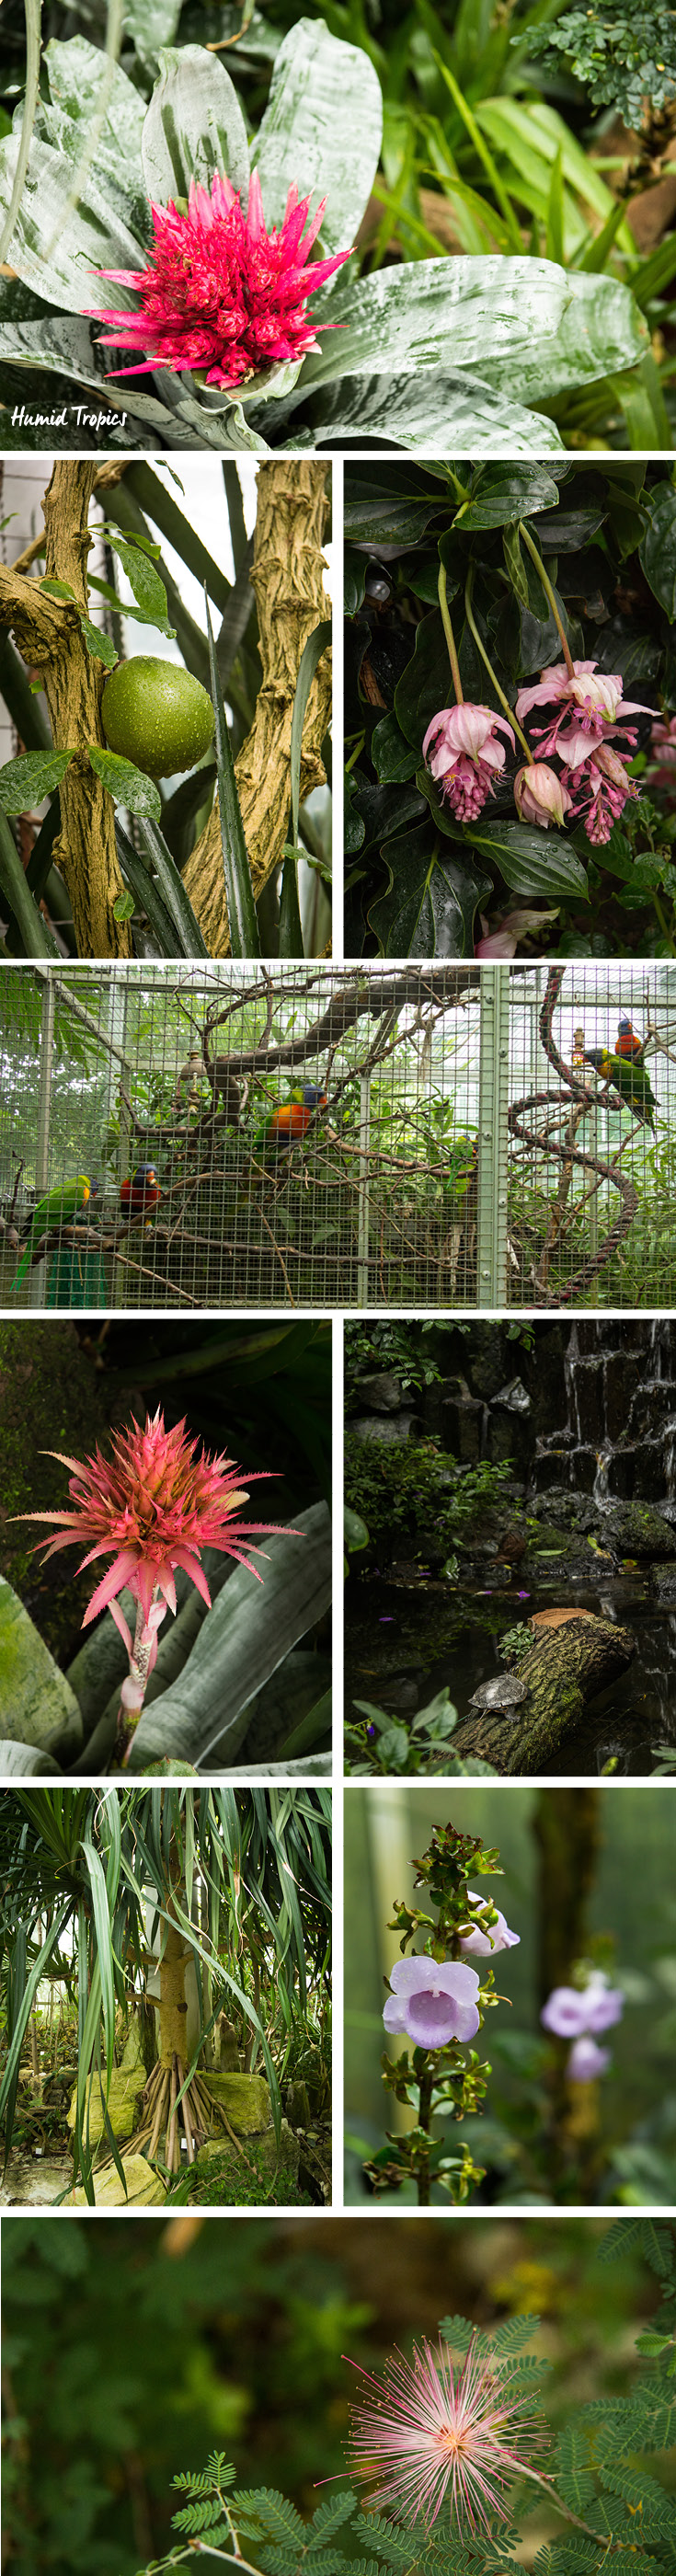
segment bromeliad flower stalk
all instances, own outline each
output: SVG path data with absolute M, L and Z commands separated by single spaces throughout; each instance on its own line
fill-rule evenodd
M 94 1591 L 81 1625 L 87 1627 L 108 1607 L 129 1654 L 129 1674 L 122 1686 L 115 1755 L 123 1766 L 127 1763 L 132 1736 L 142 1711 L 148 1680 L 157 1659 L 159 1629 L 168 1609 L 176 1613 L 175 1571 L 182 1569 L 210 1608 L 211 1596 L 200 1558 L 206 1546 L 225 1552 L 263 1580 L 251 1559 L 265 1552 L 251 1542 L 266 1534 L 302 1535 L 274 1523 L 250 1523 L 232 1517 L 248 1499 L 248 1486 L 269 1471 L 258 1471 L 242 1484 L 241 1471 L 223 1455 L 210 1456 L 185 1430 L 185 1418 L 167 1432 L 160 1407 L 143 1429 L 136 1421 L 114 1439 L 111 1459 L 106 1461 L 99 1450 L 83 1463 L 63 1453 L 47 1452 L 73 1471 L 69 1479 L 70 1509 L 16 1516 L 49 1524 L 51 1535 L 37 1543 L 47 1560 L 69 1545 L 89 1545 L 78 1573 L 105 1555 L 114 1559 Z M 118 1596 L 126 1588 L 137 1605 L 133 1639 Z

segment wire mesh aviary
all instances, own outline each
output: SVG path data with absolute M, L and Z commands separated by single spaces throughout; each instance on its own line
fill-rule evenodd
M 17 1301 L 55 1308 L 254 1306 L 548 1307 L 559 1304 L 672 1306 L 676 1301 L 676 1173 L 674 1159 L 675 969 L 586 964 L 571 966 L 250 967 L 234 966 L 6 967 L 0 978 L 4 1071 L 0 1140 L 3 1291 Z

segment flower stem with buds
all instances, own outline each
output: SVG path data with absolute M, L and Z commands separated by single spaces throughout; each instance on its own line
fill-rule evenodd
M 519 535 L 527 547 L 538 574 L 558 630 L 569 678 L 574 677 L 574 666 L 567 638 L 565 634 L 555 593 L 536 544 L 525 524 L 519 521 Z

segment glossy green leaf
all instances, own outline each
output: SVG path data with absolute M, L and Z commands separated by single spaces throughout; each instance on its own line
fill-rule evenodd
M 156 565 L 142 547 L 126 541 L 107 525 L 106 540 L 120 562 L 129 582 L 135 601 L 145 617 L 155 623 L 159 630 L 167 634 L 173 634 L 168 622 L 166 589 Z
M 371 740 L 371 755 L 378 779 L 382 784 L 410 780 L 415 772 L 417 761 L 416 749 L 403 736 L 394 713 L 390 711 L 382 717 L 374 728 Z
M 520 823 L 489 822 L 482 817 L 466 829 L 467 856 L 473 853 L 497 867 L 506 885 L 520 894 L 554 899 L 589 900 L 586 870 L 566 834 L 554 830 L 546 832 Z
M 536 511 L 554 508 L 558 502 L 558 484 L 546 471 L 535 466 L 513 471 L 504 466 L 488 464 L 477 469 L 472 479 L 470 502 L 459 507 L 455 524 L 465 530 L 488 529 L 531 516 Z
M 471 854 L 441 852 L 430 820 L 383 844 L 381 854 L 389 873 L 389 890 L 368 906 L 369 926 L 378 938 L 381 956 L 409 956 L 421 959 L 463 957 L 474 953 L 473 926 L 477 909 L 491 889 L 489 880 L 470 866 Z
M 159 823 L 162 809 L 159 791 L 154 781 L 124 757 L 95 745 L 89 745 L 88 752 L 91 767 L 115 801 L 139 816 L 148 815 Z
M 446 497 L 438 477 L 426 479 L 422 468 L 413 466 L 409 469 L 397 458 L 393 464 L 346 464 L 344 506 L 344 536 L 351 563 L 354 548 L 361 544 L 373 545 L 377 553 L 378 545 L 417 543 L 431 521 L 443 506 Z
M 132 910 L 136 908 L 145 913 L 162 956 L 173 957 L 186 952 L 179 944 L 178 935 L 164 903 L 151 867 L 140 859 L 117 816 L 115 827 L 117 851 L 122 874 L 133 898 Z
M 55 751 L 33 751 L 7 763 L 0 770 L 0 804 L 6 814 L 17 815 L 25 813 L 41 803 L 60 782 L 74 755 L 72 750 Z
M 17 924 L 25 957 L 60 959 L 61 953 L 57 941 L 40 912 L 29 887 L 4 810 L 0 805 L 0 890 Z
M 181 877 L 161 832 L 153 821 L 145 816 L 138 816 L 138 832 L 146 858 L 155 874 L 162 900 L 177 931 L 179 956 L 204 957 L 209 954 L 204 938 Z
M 651 589 L 672 623 L 676 617 L 676 494 L 671 483 L 666 481 L 650 490 L 647 496 L 649 523 L 643 535 L 639 549 L 642 566 Z
M 323 341 L 321 351 L 306 360 L 302 373 L 303 393 L 335 377 L 380 371 L 396 377 L 447 367 L 450 349 L 454 368 L 511 399 L 516 384 L 521 404 L 530 406 L 634 364 L 645 353 L 646 333 L 628 290 L 613 279 L 565 272 L 544 259 L 465 258 L 422 261 L 386 268 L 350 286 L 340 282 L 332 302 L 332 318 L 346 326 Z
M 368 201 L 379 160 L 382 131 L 382 96 L 378 77 L 366 51 L 332 35 L 324 25 L 301 17 L 285 36 L 276 58 L 268 101 L 251 157 L 259 174 L 268 226 L 282 222 L 290 183 L 293 179 L 301 195 L 327 201 L 321 229 L 321 252 L 326 255 L 350 250 Z
M 164 205 L 178 196 L 187 198 L 192 178 L 209 188 L 214 173 L 226 174 L 236 192 L 241 192 L 243 207 L 248 203 L 249 157 L 245 122 L 235 87 L 223 64 L 203 47 L 187 43 L 179 49 L 168 47 L 160 53 L 160 71 L 145 121 L 142 140 L 142 166 L 150 202 Z

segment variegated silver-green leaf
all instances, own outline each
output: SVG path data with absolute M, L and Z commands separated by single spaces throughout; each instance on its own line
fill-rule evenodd
M 215 171 L 226 174 L 247 208 L 249 180 L 249 155 L 245 122 L 234 85 L 223 65 L 202 47 L 188 44 L 179 49 L 165 48 L 160 55 L 160 72 L 146 116 L 142 142 L 143 169 L 148 195 L 152 203 L 163 206 L 178 196 L 188 197 L 191 178 L 209 187 Z
M 629 291 L 612 278 L 564 271 L 552 262 L 530 258 L 450 257 L 384 269 L 350 286 L 342 280 L 331 302 L 331 318 L 346 326 L 324 337 L 320 351 L 306 360 L 302 375 L 302 390 L 344 375 L 379 372 L 397 375 L 449 366 L 475 376 L 511 398 L 515 384 L 525 406 L 636 364 L 645 352 L 645 326 Z
M 450 443 L 461 453 L 525 459 L 564 451 L 556 425 L 541 415 L 527 411 L 477 378 L 440 368 L 395 378 L 378 374 L 353 376 L 322 388 L 303 404 L 303 418 L 311 425 L 316 441 L 330 443 L 373 438 L 429 457 L 446 457 Z
M 378 163 L 382 134 L 382 95 L 375 70 L 364 50 L 331 36 L 324 25 L 302 19 L 285 37 L 276 59 L 267 107 L 252 152 L 252 162 L 259 172 L 267 224 L 278 224 L 283 217 L 289 185 L 295 182 L 302 196 L 311 192 L 328 200 L 320 238 L 325 255 L 351 248 L 369 196 Z
M 125 13 L 125 33 L 132 41 L 139 59 L 146 65 L 157 60 L 161 48 L 173 43 L 180 16 L 181 0 L 126 0 Z
M 12 236 L 12 266 L 22 280 L 46 301 L 71 313 L 82 313 L 113 301 L 113 292 L 96 273 L 103 269 L 136 270 L 143 265 L 143 249 L 116 212 L 90 169 L 83 178 L 79 205 L 74 209 L 69 203 L 74 171 L 64 153 L 34 139 L 19 212 Z M 9 206 L 19 139 L 12 133 L 0 146 L 0 214 Z M 133 290 L 117 286 L 114 291 L 116 305 L 135 305 Z M 47 242 L 52 244 L 48 264 L 43 253 Z
M 73 163 L 79 159 L 91 120 L 99 112 L 102 92 L 106 101 L 99 146 L 118 162 L 131 165 L 141 179 L 141 147 L 145 110 L 143 98 L 118 64 L 110 78 L 110 66 L 105 55 L 80 35 L 63 42 L 52 39 L 46 47 L 44 59 L 49 81 L 50 101 L 61 122 L 59 140 Z M 49 116 L 48 105 L 41 112 Z

